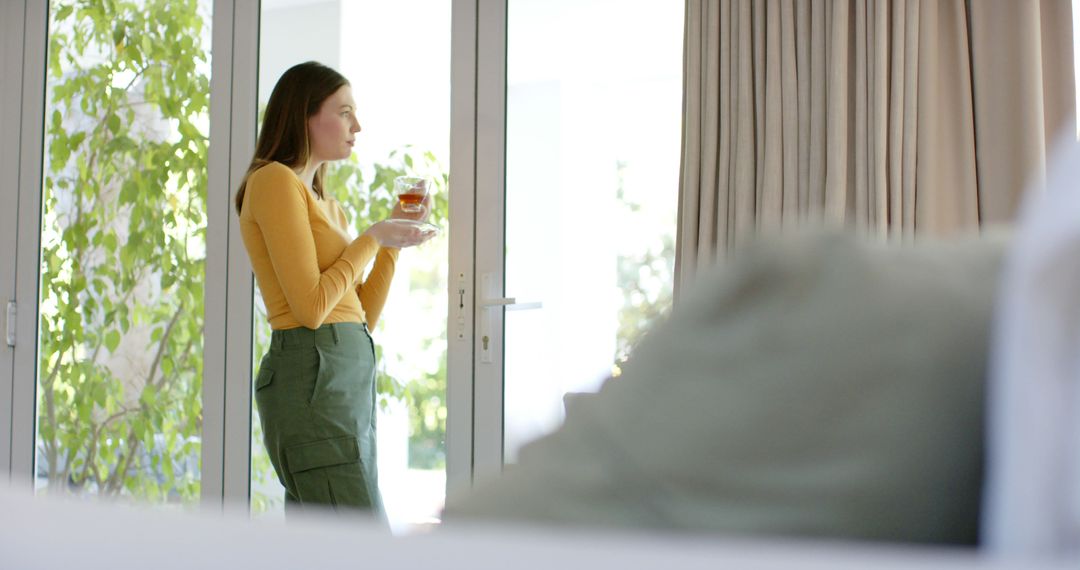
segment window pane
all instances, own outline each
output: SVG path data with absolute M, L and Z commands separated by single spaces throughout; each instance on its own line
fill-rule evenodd
M 372 335 L 376 345 L 380 407 L 378 417 L 378 465 L 380 486 L 391 523 L 396 532 L 436 522 L 445 494 L 446 356 L 446 302 L 448 258 L 447 194 L 450 90 L 450 0 L 348 1 L 263 0 L 261 10 L 259 92 L 260 109 L 264 107 L 277 80 L 289 66 L 313 59 L 339 70 L 350 80 L 361 126 L 352 158 L 331 165 L 326 189 L 345 207 L 354 237 L 390 212 L 394 176 L 414 173 L 431 177 L 437 189 L 433 221 L 444 228 L 439 237 L 420 247 L 401 252 L 388 302 Z M 267 457 L 257 415 L 253 422 L 252 463 L 252 512 L 280 517 L 283 491 Z M 252 365 L 256 367 L 268 344 L 270 333 L 261 296 L 255 303 L 256 345 Z
M 511 462 L 522 444 L 558 426 L 563 416 L 563 394 L 595 390 L 603 379 L 614 374 L 646 327 L 671 304 L 680 151 L 683 3 L 664 0 L 508 0 L 506 180 L 506 295 L 525 302 L 543 302 L 543 309 L 506 312 L 504 446 L 506 461 Z
M 111 2 L 92 3 L 55 0 L 50 4 L 43 192 L 36 487 L 49 493 L 79 493 L 167 503 L 195 503 L 200 487 L 201 405 L 206 208 L 206 178 L 210 57 L 210 0 Z

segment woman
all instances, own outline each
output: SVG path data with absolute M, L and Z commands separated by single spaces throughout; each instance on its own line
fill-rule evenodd
M 272 331 L 271 347 L 262 360 L 256 380 L 255 393 L 267 450 L 280 481 L 285 487 L 286 512 L 314 505 L 371 510 L 378 518 L 385 518 L 377 481 L 375 418 L 376 387 L 374 346 L 369 335 L 385 303 L 399 248 L 417 245 L 428 237 L 410 225 L 383 221 L 370 226 L 360 237 L 350 241 L 345 216 L 338 202 L 327 196 L 323 184 L 327 162 L 349 157 L 359 126 L 350 86 L 342 74 L 313 61 L 290 67 L 280 78 L 269 99 L 253 160 L 235 198 L 243 239 L 265 304 Z M 391 217 L 425 219 L 429 210 L 427 202 L 421 212 L 409 216 L 396 208 Z M 364 269 L 374 259 L 369 277 L 362 280 Z

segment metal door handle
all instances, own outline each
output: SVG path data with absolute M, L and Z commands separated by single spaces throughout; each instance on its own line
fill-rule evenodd
M 481 301 L 480 306 L 487 308 L 495 308 L 501 306 L 508 310 L 529 310 L 542 308 L 542 302 L 528 302 L 518 303 L 513 296 L 508 298 L 500 298 L 488 299 Z
M 501 308 L 508 310 L 531 310 L 543 308 L 542 302 L 517 302 L 516 297 L 486 297 L 479 301 L 479 306 L 486 310 L 481 317 L 480 329 L 482 341 L 480 359 L 482 363 L 493 363 L 491 337 L 493 328 L 494 310 Z M 485 273 L 482 277 L 481 290 L 484 295 L 490 295 L 495 290 L 494 273 Z

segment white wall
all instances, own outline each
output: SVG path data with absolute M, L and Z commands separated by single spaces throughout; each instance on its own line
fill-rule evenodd
M 341 0 L 331 0 L 320 2 L 311 2 L 292 0 L 263 0 L 260 36 L 260 66 L 258 98 L 262 105 L 268 100 L 273 87 L 283 72 L 293 65 L 311 60 L 317 61 L 335 69 L 340 69 L 341 27 L 327 24 L 340 22 L 342 11 Z M 296 36 L 288 41 L 281 40 L 291 36 Z M 317 34 L 308 31 L 319 30 Z

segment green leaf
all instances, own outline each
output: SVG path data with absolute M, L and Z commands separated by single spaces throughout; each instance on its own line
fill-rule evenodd
M 133 421 L 132 425 L 132 429 L 136 435 L 136 437 L 141 437 L 149 431 L 147 423 L 143 416 L 140 415 Z
M 105 336 L 105 342 L 106 346 L 110 352 L 115 352 L 119 344 L 121 337 L 118 331 L 112 330 Z
M 112 37 L 113 39 L 113 45 L 118 47 L 122 45 L 126 36 L 126 32 L 123 24 L 119 24 L 114 28 Z
M 83 141 L 86 137 L 86 132 L 81 131 L 73 134 L 70 137 L 67 144 L 71 147 L 77 147 L 82 144 Z
M 174 467 L 173 466 L 172 461 L 166 458 L 162 463 L 164 478 L 166 482 L 171 481 L 175 479 Z
M 111 254 L 115 252 L 117 245 L 117 238 L 115 234 L 110 232 L 104 235 L 102 239 L 104 245 L 107 251 Z
M 145 406 L 149 409 L 153 409 L 156 399 L 156 394 L 154 390 L 148 386 L 141 391 L 140 396 L 140 403 Z
M 110 132 L 115 135 L 119 132 L 121 126 L 121 122 L 119 116 L 115 114 L 110 114 L 107 119 L 107 127 Z
M 94 402 L 101 408 L 105 408 L 107 401 L 108 394 L 107 393 L 103 386 L 99 385 L 93 390 Z

